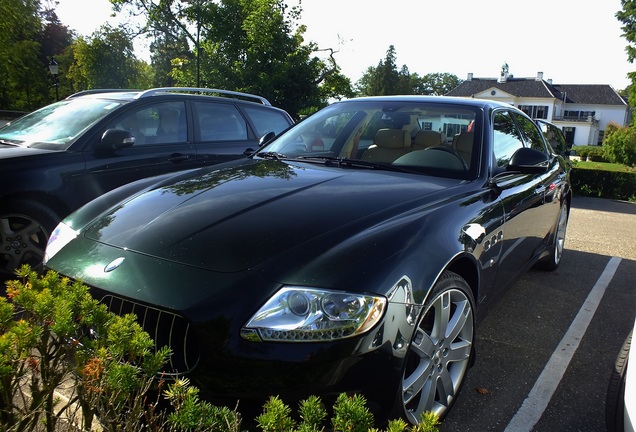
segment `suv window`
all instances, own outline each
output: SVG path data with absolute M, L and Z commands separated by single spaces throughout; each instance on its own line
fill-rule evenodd
M 261 108 L 253 106 L 244 106 L 244 109 L 249 116 L 256 130 L 258 137 L 260 137 L 271 131 L 278 134 L 290 126 L 289 121 L 283 113 L 275 110 Z
M 109 124 L 107 128 L 123 129 L 132 133 L 135 138 L 135 145 L 161 144 L 187 142 L 187 131 L 185 106 L 184 102 L 165 102 L 150 106 L 146 106 L 129 111 L 122 117 Z
M 228 141 L 245 140 L 248 138 L 247 125 L 237 108 L 233 105 L 229 104 L 199 102 L 195 102 L 196 115 L 198 120 L 200 139 L 202 141 Z
M 506 166 L 516 150 L 523 147 L 523 141 L 520 132 L 508 111 L 500 111 L 495 114 L 494 121 L 494 130 L 493 134 L 494 148 L 494 154 L 497 166 L 501 168 Z

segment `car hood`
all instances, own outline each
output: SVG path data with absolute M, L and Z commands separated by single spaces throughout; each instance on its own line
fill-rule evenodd
M 462 181 L 386 171 L 330 168 L 320 165 L 269 160 L 250 160 L 236 167 L 210 170 L 179 177 L 131 198 L 90 224 L 84 233 L 87 238 L 115 247 L 157 258 L 219 272 L 235 272 L 248 269 L 318 238 L 331 235 L 339 229 L 347 238 L 404 210 L 407 205 L 422 205 L 422 199 L 442 199 L 449 189 Z
M 39 149 L 24 147 L 18 147 L 4 144 L 0 144 L 0 159 L 8 159 L 20 157 L 25 156 L 30 156 L 40 154 L 53 153 L 57 151 L 53 150 L 49 150 Z

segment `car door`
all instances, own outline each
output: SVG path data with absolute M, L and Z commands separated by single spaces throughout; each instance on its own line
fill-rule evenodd
M 86 164 L 86 177 L 78 187 L 90 187 L 103 192 L 138 179 L 197 167 L 196 148 L 188 136 L 186 104 L 182 101 L 154 102 L 131 108 L 110 120 L 89 142 L 85 150 Z M 110 129 L 127 130 L 136 138 L 132 146 L 116 149 L 98 149 L 98 142 L 105 131 Z
M 526 136 L 509 110 L 501 110 L 494 113 L 493 130 L 493 157 L 494 171 L 499 172 L 497 184 L 504 209 L 503 240 L 497 278 L 497 287 L 503 287 L 516 278 L 526 267 L 543 243 L 547 234 L 555 219 L 550 219 L 545 197 L 547 192 L 546 184 L 549 175 L 540 173 L 534 174 L 524 174 L 513 172 L 505 173 L 505 168 L 515 151 L 525 146 Z
M 215 164 L 247 156 L 259 147 L 256 137 L 250 131 L 246 120 L 235 104 L 216 101 L 192 101 L 197 154 L 198 162 L 205 165 Z

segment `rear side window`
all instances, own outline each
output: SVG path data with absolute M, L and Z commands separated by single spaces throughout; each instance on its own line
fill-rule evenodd
M 502 168 L 507 165 L 515 151 L 524 146 L 521 134 L 511 116 L 509 112 L 505 111 L 500 111 L 495 114 L 494 121 L 493 141 L 494 147 L 494 156 L 498 167 Z
M 256 129 L 257 136 L 261 137 L 267 133 L 272 131 L 277 135 L 291 125 L 289 119 L 280 111 L 249 106 L 245 106 L 244 109 L 249 116 Z
M 228 104 L 204 102 L 195 102 L 196 115 L 198 120 L 200 141 L 228 141 L 247 140 L 248 136 L 247 129 L 247 124 L 236 107 L 232 104 Z

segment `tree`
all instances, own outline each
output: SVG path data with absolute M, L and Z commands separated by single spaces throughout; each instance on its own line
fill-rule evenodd
M 447 93 L 458 85 L 460 81 L 455 75 L 447 73 L 431 73 L 421 77 L 416 73 L 410 73 L 408 67 L 404 64 L 399 72 L 396 63 L 396 51 L 394 46 L 391 44 L 387 51 L 385 59 L 380 61 L 376 67 L 369 67 L 365 73 L 356 84 L 357 93 L 362 96 L 407 94 L 426 95 L 443 95 Z
M 615 13 L 616 18 L 624 25 L 620 28 L 623 32 L 622 36 L 627 40 L 628 44 L 625 49 L 629 63 L 633 63 L 636 58 L 636 0 L 621 0 L 623 9 Z M 628 76 L 632 82 L 629 93 L 629 103 L 632 107 L 636 106 L 636 89 L 634 85 L 636 82 L 636 72 L 629 72 Z M 636 116 L 631 120 L 636 126 Z
M 43 100 L 47 98 L 47 84 L 46 65 L 40 61 L 40 44 L 38 40 L 38 34 L 42 28 L 42 20 L 39 13 L 40 7 L 39 0 L 3 0 L 0 4 L 0 108 L 18 110 L 29 110 L 42 104 Z
M 87 39 L 80 37 L 73 43 L 73 62 L 68 71 L 68 77 L 73 83 L 74 90 L 81 90 L 99 88 L 139 88 L 143 82 L 150 81 L 142 78 L 140 63 L 134 55 L 132 43 L 123 30 L 105 25 L 95 32 Z
M 418 80 L 418 87 L 414 94 L 433 95 L 444 95 L 460 84 L 461 80 L 455 75 L 448 73 L 430 73 Z
M 390 45 L 384 60 L 381 60 L 376 67 L 369 67 L 365 73 L 356 84 L 357 93 L 362 96 L 386 95 L 409 94 L 415 94 L 417 75 L 411 75 L 406 65 L 403 65 L 399 72 L 396 64 L 396 51 L 394 46 Z
M 170 80 L 179 85 L 214 87 L 260 94 L 293 114 L 307 107 L 325 105 L 329 99 L 351 95 L 350 81 L 341 74 L 334 57 L 334 49 L 326 61 L 315 55 L 321 49 L 313 42 L 306 43 L 303 36 L 307 27 L 297 24 L 303 10 L 299 7 L 289 8 L 283 0 L 220 0 L 216 2 L 206 2 L 202 0 L 166 0 L 159 2 L 148 0 L 110 0 L 118 12 L 127 9 L 131 13 L 144 16 L 146 22 L 134 32 L 148 34 L 155 38 L 152 45 L 153 65 L 160 60 L 164 72 L 167 64 L 171 65 Z M 155 81 L 165 79 L 165 75 L 155 76 Z

